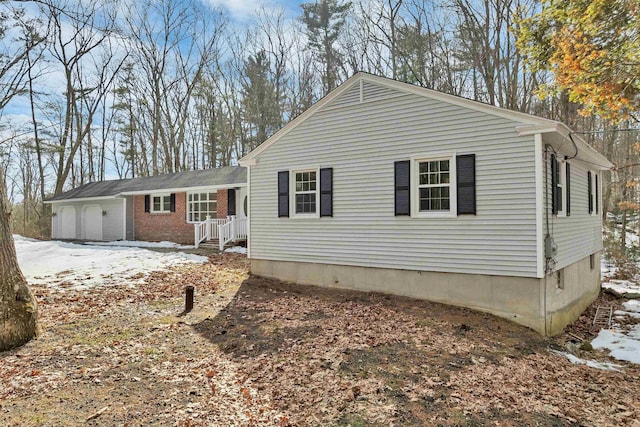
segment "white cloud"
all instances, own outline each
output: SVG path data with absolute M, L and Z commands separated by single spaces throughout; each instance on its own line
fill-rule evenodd
M 254 17 L 256 11 L 260 8 L 261 5 L 265 5 L 265 2 L 260 0 L 204 0 L 210 5 L 216 7 L 220 7 L 227 10 L 233 18 L 239 21 L 246 21 Z

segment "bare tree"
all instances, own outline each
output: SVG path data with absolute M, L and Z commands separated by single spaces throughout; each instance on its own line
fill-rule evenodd
M 55 194 L 61 193 L 69 175 L 75 173 L 74 167 L 77 153 L 92 152 L 92 127 L 95 115 L 104 97 L 108 94 L 118 72 L 126 59 L 126 54 L 117 54 L 118 48 L 114 40 L 116 23 L 115 10 L 98 3 L 78 3 L 72 11 L 64 11 L 61 7 L 51 4 L 46 6 L 46 13 L 50 16 L 52 28 L 52 40 L 49 51 L 56 62 L 61 68 L 64 76 L 65 87 L 63 95 L 63 122 L 58 134 L 58 140 Z M 92 163 L 90 156 L 86 166 L 83 160 L 77 169 L 80 176 L 79 182 L 83 184 L 85 167 Z M 93 178 L 95 174 L 89 166 L 89 179 Z M 83 142 L 87 142 L 88 150 L 82 151 Z M 65 19 L 72 14 L 73 19 Z
M 7 195 L 4 167 L 0 163 L 0 325 L 0 352 L 22 344 L 33 338 L 37 332 L 37 304 L 18 265 L 11 225 L 11 207 Z M 0 39 L 2 46 L 0 52 L 0 116 L 8 103 L 17 95 L 23 92 L 29 66 L 27 59 L 32 51 L 41 43 L 42 38 L 35 33 L 32 22 L 24 21 L 24 12 L 18 9 L 7 8 L 0 11 Z M 17 28 L 19 36 L 18 40 L 22 39 L 21 43 L 5 43 L 10 31 Z

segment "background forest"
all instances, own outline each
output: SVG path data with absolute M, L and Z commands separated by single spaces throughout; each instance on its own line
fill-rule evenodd
M 518 111 L 563 121 L 619 167 L 603 178 L 604 217 L 623 225 L 608 246 L 620 256 L 625 252 L 626 231 L 639 207 L 638 167 L 638 98 L 640 53 L 638 0 L 555 2 L 528 0 L 320 0 L 308 3 L 259 6 L 253 13 L 239 16 L 220 6 L 196 0 L 91 1 L 53 0 L 11 2 L 0 0 L 0 166 L 13 207 L 13 231 L 33 237 L 49 237 L 50 216 L 42 199 L 92 181 L 143 176 L 231 165 L 354 73 L 363 71 Z

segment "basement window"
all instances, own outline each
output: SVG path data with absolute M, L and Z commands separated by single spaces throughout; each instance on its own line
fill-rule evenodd
M 590 257 L 590 269 L 593 270 L 594 270 L 595 266 L 595 254 L 591 254 Z
M 562 290 L 566 289 L 565 288 L 565 275 L 563 270 L 558 270 L 556 273 L 556 288 Z

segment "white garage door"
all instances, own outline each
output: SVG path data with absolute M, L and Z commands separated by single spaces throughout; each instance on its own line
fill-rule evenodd
M 84 238 L 88 240 L 102 240 L 103 233 L 102 232 L 102 218 L 103 220 L 102 212 L 102 208 L 98 205 L 92 205 L 83 207 L 83 215 L 82 222 L 84 229 Z
M 65 207 L 61 207 L 58 212 L 59 224 L 59 238 L 68 239 L 76 239 L 76 212 L 75 207 L 71 206 L 67 206 Z

